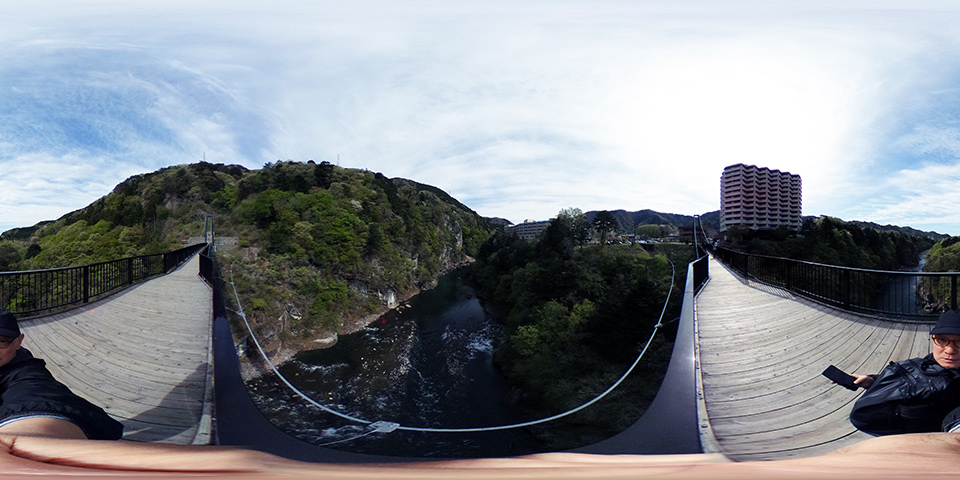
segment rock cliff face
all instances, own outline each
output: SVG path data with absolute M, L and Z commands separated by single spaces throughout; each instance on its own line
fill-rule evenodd
M 236 226 L 239 248 L 261 248 L 255 258 L 225 252 L 223 262 L 241 279 L 240 302 L 251 307 L 246 314 L 254 321 L 254 335 L 281 359 L 299 350 L 333 344 L 338 335 L 354 333 L 423 290 L 434 287 L 440 276 L 468 263 L 495 227 L 439 189 L 404 179 L 388 179 L 382 175 L 318 165 L 312 179 L 295 182 L 308 186 L 293 194 L 277 189 L 278 184 L 291 185 L 290 174 L 306 167 L 280 164 L 264 179 L 249 179 L 246 183 L 258 185 L 246 192 L 242 184 L 239 189 L 244 198 L 236 208 L 234 219 L 255 227 L 255 231 Z M 302 313 L 296 317 L 284 314 L 292 309 Z
M 312 162 L 272 162 L 257 170 L 205 163 L 172 167 L 126 179 L 108 195 L 31 233 L 38 239 L 25 270 L 74 265 L 79 255 L 91 262 L 164 251 L 186 244 L 192 238 L 207 237 L 213 224 L 216 238 L 230 238 L 230 248 L 218 248 L 218 262 L 225 278 L 235 282 L 239 298 L 227 302 L 234 309 L 242 308 L 253 325 L 254 335 L 276 352 L 328 343 L 340 333 L 353 331 L 420 291 L 435 285 L 439 276 L 468 261 L 496 227 L 440 189 L 405 179 L 387 178 L 383 174 Z M 237 336 L 249 335 L 237 321 L 234 325 Z
M 337 343 L 340 336 L 359 332 L 391 310 L 402 307 L 412 298 L 423 291 L 434 287 L 441 276 L 454 270 L 468 265 L 473 262 L 473 258 L 463 254 L 459 261 L 444 262 L 445 269 L 441 271 L 439 276 L 421 288 L 417 287 L 400 292 L 393 290 L 379 291 L 371 291 L 370 286 L 364 283 L 353 284 L 349 287 L 362 295 L 373 296 L 379 299 L 381 305 L 376 312 L 365 315 L 360 315 L 344 318 L 341 327 L 336 331 L 318 331 L 306 337 L 284 341 L 280 338 L 288 321 L 283 315 L 275 321 L 266 323 L 259 333 L 254 333 L 274 365 L 279 365 L 291 359 L 299 352 L 332 347 Z M 251 381 L 268 372 L 270 367 L 264 362 L 259 350 L 255 347 L 249 334 L 243 334 L 237 345 L 238 355 L 243 359 L 241 373 L 245 381 Z

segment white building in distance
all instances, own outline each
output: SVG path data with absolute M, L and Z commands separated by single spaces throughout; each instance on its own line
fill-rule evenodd
M 802 225 L 801 204 L 801 177 L 788 172 L 745 164 L 736 164 L 724 168 L 721 178 L 720 232 L 726 231 L 735 226 L 755 231 L 766 230 L 774 230 L 780 226 L 784 226 L 791 231 L 799 231 Z
M 551 221 L 541 221 L 525 220 L 523 223 L 515 225 L 508 225 L 503 228 L 506 234 L 514 234 L 524 240 L 536 240 L 540 235 L 549 225 Z

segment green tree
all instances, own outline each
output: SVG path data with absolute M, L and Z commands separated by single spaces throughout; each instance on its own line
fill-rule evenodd
M 600 239 L 600 244 L 603 245 L 606 243 L 606 237 L 608 232 L 616 233 L 619 227 L 619 223 L 611 212 L 604 210 L 598 212 L 595 216 L 593 222 L 594 227 L 598 230 Z
M 644 225 L 638 225 L 635 230 L 638 237 L 646 240 L 663 238 L 667 234 L 665 226 L 652 224 L 646 224 Z
M 7 240 L 2 240 L 0 243 L 0 271 L 14 271 L 18 269 L 19 264 L 25 253 L 26 249 L 21 243 Z
M 583 246 L 588 241 L 590 230 L 590 224 L 586 215 L 579 208 L 572 207 L 561 210 L 558 214 L 557 220 L 564 223 L 574 243 L 579 246 Z
M 508 338 L 494 353 L 494 362 L 525 397 L 525 405 L 541 415 L 554 414 L 588 400 L 609 386 L 636 358 L 638 346 L 648 338 L 658 317 L 670 286 L 671 270 L 666 254 L 679 266 L 692 260 L 692 249 L 663 247 L 664 255 L 652 256 L 644 249 L 632 246 L 574 248 L 567 215 L 559 215 L 536 244 L 498 235 L 493 236 L 481 249 L 473 268 L 476 278 L 495 310 L 499 312 Z M 671 352 L 671 333 L 667 332 L 656 341 L 646 356 L 636 383 L 625 384 L 623 402 L 615 401 L 597 410 L 579 413 L 568 421 L 572 424 L 590 423 L 594 431 L 609 428 L 610 435 L 625 427 L 620 414 L 616 418 L 603 412 L 623 412 L 628 406 L 652 399 Z M 667 307 L 667 318 L 678 316 L 682 300 L 676 295 Z M 673 290 L 680 291 L 685 279 L 679 267 Z
M 926 258 L 927 261 L 924 267 L 924 271 L 935 272 L 955 272 L 960 271 L 960 237 L 950 237 L 935 244 L 928 252 Z

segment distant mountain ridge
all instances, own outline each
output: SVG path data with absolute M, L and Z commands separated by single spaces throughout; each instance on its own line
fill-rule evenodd
M 881 231 L 895 231 L 906 234 L 931 238 L 938 240 L 946 239 L 952 237 L 949 235 L 931 231 L 923 231 L 915 229 L 911 227 L 903 227 L 892 225 L 882 225 L 870 222 L 852 220 L 848 222 L 864 228 L 872 228 Z
M 690 215 L 658 212 L 648 209 L 630 212 L 622 209 L 610 211 L 619 223 L 621 232 L 632 232 L 637 226 L 650 224 L 659 225 L 671 225 L 675 227 L 693 227 L 694 216 Z M 879 231 L 895 231 L 904 234 L 930 238 L 940 241 L 951 236 L 931 231 L 924 231 L 909 227 L 904 227 L 893 225 L 881 225 L 869 222 L 853 220 L 845 222 L 864 228 L 870 228 Z M 698 215 L 705 228 L 719 231 L 720 211 L 716 210 Z M 591 223 L 598 211 L 590 211 L 585 213 Z M 803 221 L 820 218 L 816 216 L 805 216 Z
M 440 275 L 468 262 L 494 230 L 482 217 L 437 187 L 364 170 L 343 168 L 324 162 L 275 162 L 253 171 L 237 165 L 198 163 L 164 168 L 152 173 L 132 176 L 116 186 L 112 192 L 86 206 L 53 221 L 7 231 L 0 240 L 0 270 L 33 270 L 93 263 L 125 257 L 163 252 L 177 248 L 202 235 L 208 219 L 212 219 L 218 236 L 236 238 L 233 248 L 218 249 L 217 257 L 236 279 L 238 292 L 261 338 L 289 349 L 295 341 L 311 346 L 314 338 L 352 331 L 420 291 L 435 284 Z
M 620 232 L 633 232 L 638 225 L 671 225 L 675 227 L 692 227 L 694 223 L 694 216 L 690 215 L 657 212 L 649 209 L 631 212 L 621 209 L 610 211 L 620 226 Z M 701 220 L 706 228 L 711 229 L 715 231 L 719 229 L 719 210 L 700 215 Z M 593 221 L 598 211 L 590 211 L 585 213 L 589 221 Z

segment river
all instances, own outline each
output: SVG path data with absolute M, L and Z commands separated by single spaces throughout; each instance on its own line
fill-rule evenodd
M 920 278 L 913 275 L 891 275 L 886 285 L 877 296 L 875 303 L 886 312 L 909 316 L 919 316 L 924 315 L 924 304 L 918 300 L 917 290 Z M 927 251 L 922 251 L 915 266 L 902 267 L 897 271 L 911 273 L 921 272 L 926 262 Z
M 280 368 L 281 373 L 308 396 L 328 407 L 348 415 L 365 420 L 394 422 L 407 427 L 466 428 L 508 425 L 527 420 L 504 406 L 503 399 L 510 387 L 492 363 L 493 347 L 503 337 L 499 325 L 488 316 L 473 290 L 457 271 L 441 278 L 437 286 L 411 299 L 409 306 L 390 312 L 360 332 L 344 336 L 331 348 L 302 352 Z M 272 422 L 292 435 L 312 443 L 356 452 L 415 457 L 456 458 L 511 456 L 543 451 L 544 447 L 523 429 L 470 433 L 428 433 L 400 431 L 374 434 L 345 441 L 369 431 L 366 427 L 323 411 L 296 396 L 273 375 L 265 375 L 250 386 L 251 396 Z

